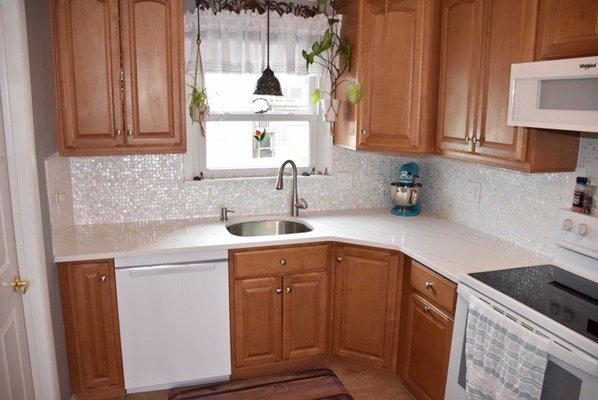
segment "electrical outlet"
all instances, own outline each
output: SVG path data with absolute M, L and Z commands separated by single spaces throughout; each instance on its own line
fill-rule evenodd
M 473 203 L 478 203 L 480 202 L 481 192 L 481 183 L 477 182 L 469 181 L 467 181 L 465 190 L 466 192 L 466 200 Z
M 338 172 L 336 175 L 336 186 L 337 190 L 352 190 L 353 188 L 353 173 L 351 172 Z

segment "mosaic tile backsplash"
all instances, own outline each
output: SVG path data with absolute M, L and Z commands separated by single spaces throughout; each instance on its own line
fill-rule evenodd
M 275 177 L 185 182 L 183 178 L 183 155 L 166 154 L 104 157 L 51 157 L 46 163 L 53 224 L 89 224 L 195 218 L 216 218 L 222 205 L 237 211 L 235 215 L 288 214 L 290 177 L 283 191 L 275 191 Z M 537 252 L 548 254 L 552 251 L 552 239 L 558 209 L 570 206 L 576 176 L 589 176 L 593 182 L 598 182 L 598 136 L 582 137 L 577 171 L 569 173 L 528 174 L 440 157 L 417 158 L 420 168 L 421 181 L 424 185 L 422 201 L 426 211 L 491 234 Z M 333 164 L 331 169 L 335 172 L 352 172 L 353 190 L 338 190 L 335 176 L 299 177 L 299 195 L 309 202 L 309 211 L 391 207 L 389 183 L 397 178 L 399 166 L 410 159 L 393 155 L 355 152 L 335 147 L 333 151 Z M 464 201 L 464 184 L 468 181 L 481 183 L 480 203 Z

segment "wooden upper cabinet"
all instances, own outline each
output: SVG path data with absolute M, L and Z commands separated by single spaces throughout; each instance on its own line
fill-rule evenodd
M 151 152 L 180 152 L 185 150 L 184 114 L 183 25 L 183 7 L 181 1 L 89 0 L 53 0 L 53 18 L 58 136 L 59 151 L 63 155 L 85 155 Z
M 345 100 L 346 87 L 341 87 L 339 96 L 342 100 L 338 123 L 335 128 L 335 144 L 353 149 L 413 153 L 423 153 L 432 151 L 436 116 L 437 97 L 436 92 L 438 67 L 439 0 L 353 0 L 339 3 L 339 11 L 343 16 L 342 36 L 355 46 L 353 69 L 345 78 L 360 80 L 363 88 L 363 100 L 355 106 Z
M 476 99 L 478 87 L 478 79 L 480 67 L 480 53 L 482 30 L 482 8 L 483 0 L 452 0 L 443 2 L 441 24 L 441 46 L 439 96 L 438 121 L 438 147 L 442 150 L 469 151 L 471 145 L 467 138 L 473 137 L 475 130 Z
M 336 252 L 334 302 L 333 353 L 338 356 L 364 362 L 377 367 L 393 368 L 396 362 L 395 357 L 398 339 L 398 318 L 400 306 L 400 285 L 402 277 L 402 255 L 389 251 L 345 245 L 338 245 Z
M 126 131 L 126 144 L 149 149 L 159 149 L 164 146 L 172 148 L 181 148 L 184 144 L 184 116 L 181 112 L 184 106 L 183 23 L 183 2 L 178 0 L 121 0 L 122 42 L 125 89 Z
M 122 133 L 123 117 L 120 88 L 120 60 L 119 7 L 118 0 L 53 0 L 54 48 L 56 76 L 56 97 L 58 117 L 59 147 L 62 154 L 68 154 L 97 149 L 107 149 L 122 146 L 124 142 L 122 134 L 117 135 L 118 129 Z
M 507 118 L 511 64 L 532 61 L 534 57 L 535 31 L 538 21 L 538 0 L 444 0 L 442 12 L 440 77 L 439 90 L 439 111 L 437 137 L 437 147 L 440 153 L 453 157 L 530 172 L 559 171 L 576 170 L 579 135 L 573 132 L 541 130 L 507 126 Z
M 540 0 L 540 18 L 538 28 L 538 44 L 536 48 L 536 60 L 590 56 L 598 54 L 598 1 L 594 0 Z
M 116 398 L 118 396 L 124 396 L 124 384 L 117 304 L 114 265 L 112 260 L 102 260 L 59 264 L 59 273 L 61 292 L 72 392 L 80 399 Z

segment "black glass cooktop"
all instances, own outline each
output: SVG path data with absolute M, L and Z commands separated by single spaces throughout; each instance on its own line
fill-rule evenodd
M 598 283 L 594 282 L 552 265 L 540 265 L 504 270 L 474 273 L 470 276 L 514 299 L 588 338 L 598 343 Z

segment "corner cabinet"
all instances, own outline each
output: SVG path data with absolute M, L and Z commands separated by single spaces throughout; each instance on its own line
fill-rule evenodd
M 434 151 L 434 134 L 436 126 L 439 26 L 440 0 L 337 0 L 338 13 L 343 15 L 341 36 L 354 46 L 352 70 L 343 75 L 343 79 L 360 80 L 363 90 L 363 96 L 360 103 L 353 105 L 346 100 L 346 85 L 340 85 L 339 94 L 341 105 L 335 128 L 334 144 L 356 150 L 408 153 L 426 153 Z
M 392 251 L 338 244 L 335 251 L 334 274 L 335 278 L 334 299 L 333 354 L 345 358 L 363 362 L 373 366 L 391 369 L 395 367 L 399 322 L 401 285 L 403 273 L 403 255 Z
M 540 4 L 540 15 L 538 29 L 538 44 L 536 50 L 536 59 L 540 60 L 576 57 L 593 56 L 598 54 L 598 2 L 594 0 L 542 0 Z
M 72 393 L 79 399 L 121 398 L 125 395 L 117 304 L 114 265 L 112 260 L 100 260 L 58 264 L 63 313 L 71 382 Z
M 571 171 L 576 169 L 579 141 L 579 133 L 522 128 L 507 126 L 508 96 L 511 63 L 534 61 L 535 31 L 538 21 L 538 0 L 443 0 L 441 23 L 441 51 L 438 114 L 437 147 L 440 153 L 447 156 L 530 172 L 557 171 Z
M 330 258 L 328 244 L 289 246 L 258 249 L 235 250 L 230 252 L 231 268 L 231 332 L 233 351 L 233 375 L 256 373 L 275 369 L 277 364 L 324 355 L 328 350 L 328 321 L 330 314 L 328 267 Z
M 399 357 L 399 374 L 406 385 L 419 400 L 440 400 L 444 399 L 452 335 L 456 296 L 456 285 L 418 263 L 412 260 L 409 275 L 409 282 L 406 286 L 404 316 L 402 323 L 402 336 Z
M 183 2 L 178 0 L 52 0 L 58 136 L 60 155 L 89 155 L 168 152 L 184 152 L 186 147 L 185 136 L 183 26 Z

